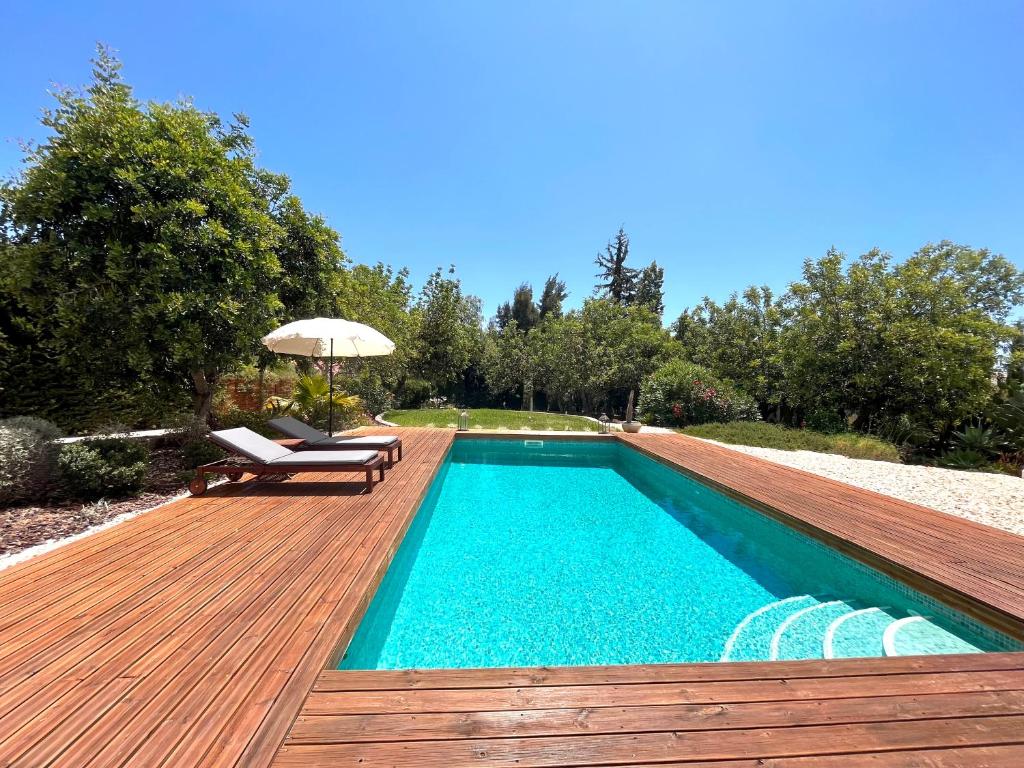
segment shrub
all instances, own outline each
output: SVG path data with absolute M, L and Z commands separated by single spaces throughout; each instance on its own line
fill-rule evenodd
M 401 409 L 413 409 L 418 408 L 425 404 L 432 392 L 432 387 L 429 382 L 421 379 L 409 378 L 404 381 L 401 385 L 398 392 L 398 403 Z
M 801 450 L 837 454 L 854 458 L 899 462 L 901 457 L 898 447 L 874 436 L 850 432 L 838 434 L 827 434 L 807 429 L 796 429 L 768 423 L 747 421 L 722 424 L 710 424 L 688 427 L 683 430 L 685 434 L 726 443 L 784 450 Z
M 353 379 L 348 388 L 352 393 L 359 396 L 367 413 L 372 416 L 380 414 L 393 409 L 395 405 L 395 397 L 383 384 L 379 376 L 367 375 Z
M 148 449 L 144 443 L 124 438 L 109 437 L 88 440 L 63 446 L 58 457 L 58 463 L 64 493 L 71 497 L 89 500 L 104 497 L 119 497 L 133 495 L 141 490 L 147 467 Z
M 189 469 L 193 469 L 201 465 L 211 463 L 217 461 L 225 456 L 225 452 L 212 443 L 206 440 L 198 440 L 184 444 L 181 449 L 181 458 L 183 466 Z
M 848 424 L 846 419 L 842 415 L 835 411 L 824 409 L 819 409 L 809 412 L 804 421 L 804 425 L 809 429 L 826 434 L 838 434 L 848 431 Z
M 959 448 L 945 454 L 938 460 L 938 464 L 946 468 L 967 470 L 980 469 L 985 468 L 989 463 L 989 458 L 985 454 L 973 449 L 967 448 Z
M 290 398 L 275 396 L 268 399 L 265 405 L 265 411 L 275 415 L 292 414 L 318 429 L 327 429 L 332 400 L 333 404 L 334 429 L 338 431 L 363 423 L 365 410 L 362 399 L 357 395 L 351 395 L 339 390 L 335 386 L 332 397 L 328 377 L 318 373 L 299 377 Z
M 1024 388 L 1006 400 L 996 405 L 992 411 L 991 418 L 994 425 L 1011 451 L 1024 451 Z
M 714 375 L 710 370 L 688 361 L 676 359 L 664 364 L 642 382 L 638 408 L 641 418 L 651 424 L 679 426 L 712 422 L 727 422 L 737 420 L 760 420 L 760 414 L 755 401 L 730 383 Z
M 224 452 L 206 438 L 210 431 L 208 424 L 192 414 L 187 414 L 172 419 L 168 428 L 172 430 L 163 440 L 163 444 L 170 444 L 180 450 L 183 465 L 189 469 L 218 460 L 224 456 Z
M 59 429 L 49 421 L 33 417 L 13 417 L 0 421 L 0 503 L 9 503 L 17 501 L 34 501 L 45 497 L 54 485 L 57 448 L 55 441 L 61 434 Z

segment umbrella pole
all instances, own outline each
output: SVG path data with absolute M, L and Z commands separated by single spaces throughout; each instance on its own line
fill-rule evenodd
M 334 408 L 333 395 L 333 336 L 330 341 L 330 352 L 329 375 L 329 436 L 333 438 L 333 412 Z

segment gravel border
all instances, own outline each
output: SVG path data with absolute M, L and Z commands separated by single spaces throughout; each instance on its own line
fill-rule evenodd
M 918 465 L 908 465 L 889 462 L 848 458 L 844 456 L 806 451 L 791 451 L 729 444 L 705 440 L 719 446 L 832 479 L 1024 536 L 1024 479 L 1005 474 L 965 471 Z

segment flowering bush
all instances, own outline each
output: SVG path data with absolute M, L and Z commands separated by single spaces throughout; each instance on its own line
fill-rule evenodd
M 751 397 L 739 391 L 730 383 L 717 377 L 708 369 L 685 360 L 673 360 L 663 366 L 642 382 L 639 404 L 639 411 L 646 422 L 664 426 L 681 426 L 714 422 L 726 422 L 740 420 L 760 420 L 760 415 L 756 403 Z

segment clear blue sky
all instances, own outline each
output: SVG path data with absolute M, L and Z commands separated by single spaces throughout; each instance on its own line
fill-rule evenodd
M 50 83 L 83 84 L 96 40 L 116 48 L 139 98 L 162 100 L 189 94 L 205 110 L 248 113 L 264 166 L 289 175 L 308 208 L 326 215 L 353 260 L 409 266 L 417 285 L 434 266 L 454 263 L 468 290 L 483 298 L 487 315 L 524 279 L 538 285 L 554 270 L 564 275 L 576 304 L 593 289 L 593 255 L 622 223 L 631 236 L 637 266 L 656 258 L 666 269 L 667 321 L 705 294 L 720 299 L 752 282 L 784 289 L 807 257 L 821 256 L 831 244 L 854 255 L 876 245 L 903 259 L 923 243 L 946 238 L 994 249 L 1024 267 L 1024 3 L 1012 2 L 593 2 L 225 3 L 51 2 L 9 4 L 0 62 L 0 169 L 5 175 L 18 166 L 17 138 L 40 138 L 37 119 Z

